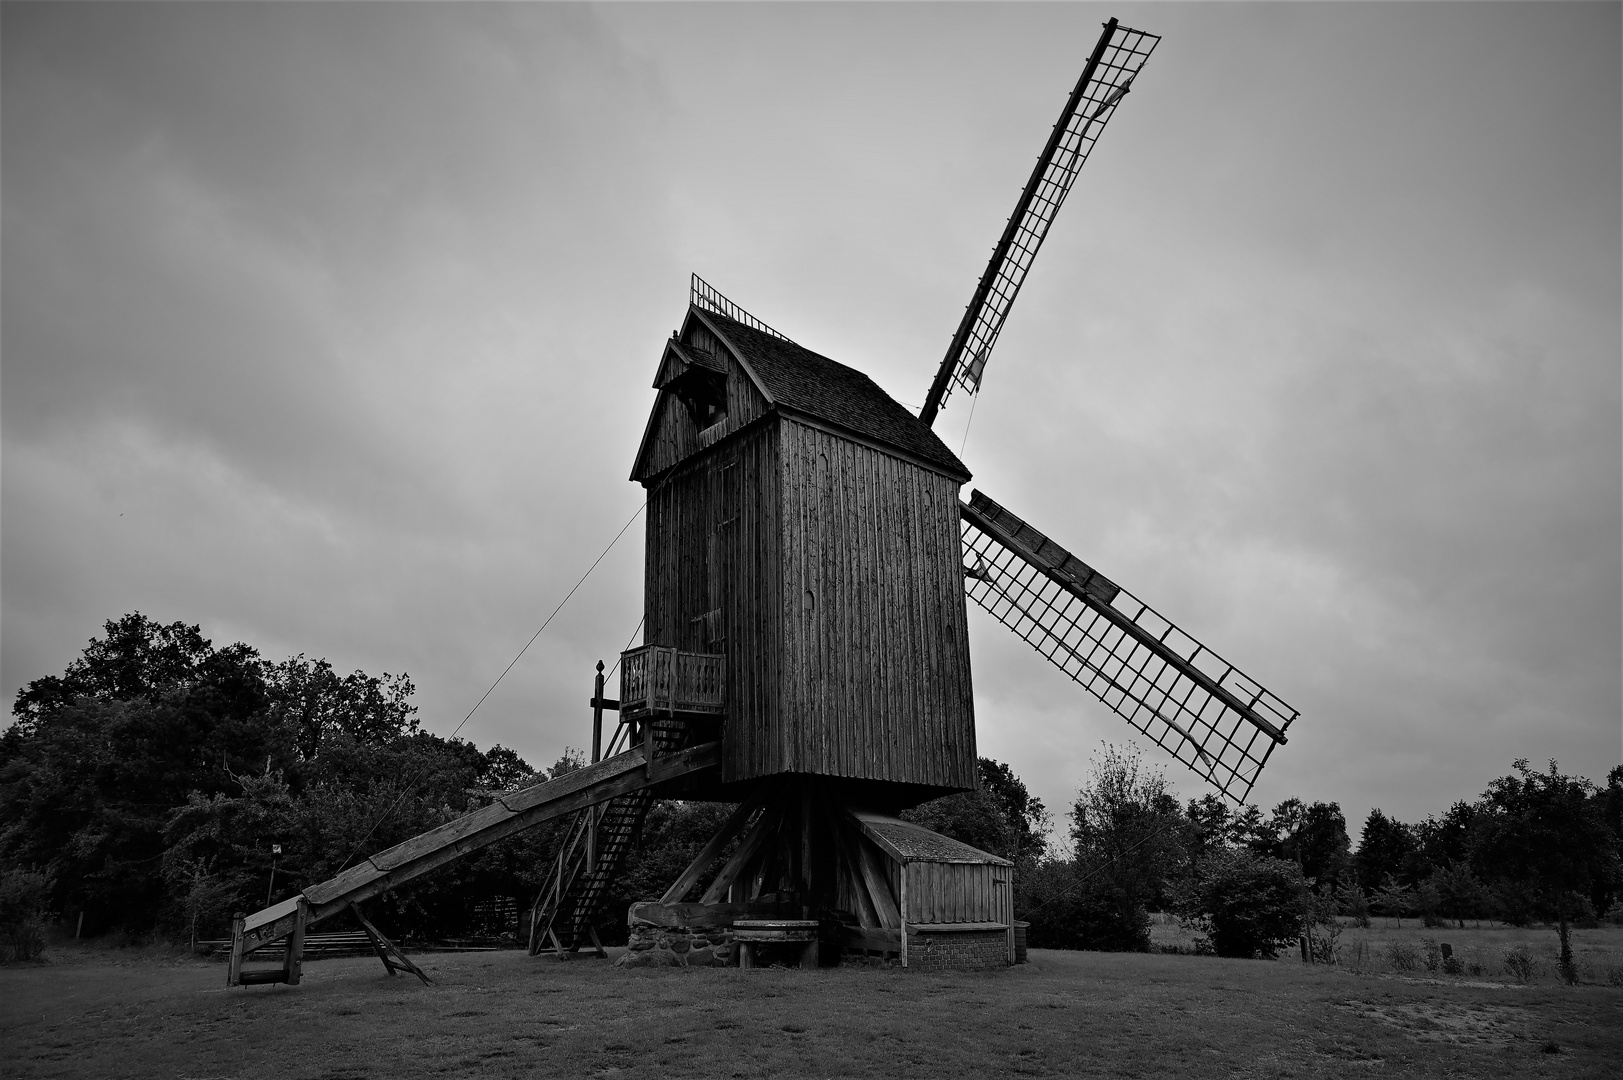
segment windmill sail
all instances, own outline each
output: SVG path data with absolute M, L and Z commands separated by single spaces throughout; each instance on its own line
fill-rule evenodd
M 1006 225 L 926 397 L 919 419 L 930 425 L 954 385 L 973 392 L 979 387 L 983 369 L 1028 269 L 1091 150 L 1160 38 L 1156 35 L 1118 25 L 1112 17 L 1098 41 Z
M 1286 741 L 1286 731 L 1298 713 L 1146 605 L 977 490 L 961 508 L 966 588 L 972 599 L 1139 730 L 1237 803 L 1244 802 L 1274 747 Z

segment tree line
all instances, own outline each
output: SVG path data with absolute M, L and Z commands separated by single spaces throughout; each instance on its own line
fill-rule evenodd
M 1228 956 L 1271 956 L 1288 943 L 1314 941 L 1314 927 L 1348 919 L 1367 926 L 1371 913 L 1443 926 L 1445 920 L 1495 919 L 1521 926 L 1538 919 L 1555 923 L 1560 937 L 1563 971 L 1571 968 L 1569 928 L 1623 915 L 1623 768 L 1612 768 L 1604 789 L 1581 777 L 1563 775 L 1554 761 L 1542 771 L 1519 759 L 1510 774 L 1491 781 L 1477 801 L 1458 801 L 1441 816 L 1409 824 L 1372 809 L 1353 847 L 1338 803 L 1287 799 L 1265 814 L 1255 806 L 1233 807 L 1213 795 L 1180 803 L 1161 774 L 1146 768 L 1136 754 L 1107 747 L 1068 812 L 1068 853 L 1028 848 L 1017 875 L 1017 908 L 1030 923 L 1029 942 L 1034 946 L 1143 951 L 1150 947 L 1150 912 L 1174 913 L 1202 930 L 1204 947 Z
M 363 858 L 484 804 L 490 794 L 563 774 L 584 764 L 575 750 L 539 771 L 499 744 L 487 750 L 422 731 L 406 675 L 343 674 L 302 654 L 274 664 L 245 643 L 216 648 L 195 625 L 158 623 L 136 612 L 109 622 L 62 674 L 33 680 L 16 695 L 13 724 L 0 735 L 0 921 L 11 956 L 37 949 L 40 918 L 61 919 L 80 934 L 222 938 L 233 914 L 285 898 Z M 1049 811 L 1005 764 L 981 758 L 978 789 L 926 803 L 903 816 L 1016 863 L 1016 903 L 1033 946 L 1140 950 L 1149 948 L 1149 912 L 1173 912 L 1201 927 L 1211 950 L 1227 955 L 1270 955 L 1316 918 L 1418 917 L 1433 925 L 1445 919 L 1557 920 L 1561 928 L 1612 914 L 1623 887 L 1623 767 L 1613 770 L 1605 787 L 1519 762 L 1476 800 L 1412 825 L 1372 810 L 1354 848 L 1338 804 L 1288 799 L 1266 814 L 1209 796 L 1185 803 L 1134 755 L 1107 748 L 1071 807 L 1057 843 Z M 401 937 L 438 939 L 493 931 L 486 903 L 494 898 L 533 899 L 547 873 L 563 823 L 552 823 L 499 842 L 378 900 L 379 914 Z M 720 826 L 731 808 L 713 804 L 657 802 L 598 920 L 605 941 L 622 939 L 625 904 L 660 893 Z

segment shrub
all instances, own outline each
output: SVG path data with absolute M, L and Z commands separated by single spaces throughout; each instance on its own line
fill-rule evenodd
M 1614 966 L 1608 969 L 1608 981 L 1611 986 L 1616 987 L 1623 988 L 1623 967 L 1618 966 Z
M 1327 891 L 1321 895 L 1307 890 L 1304 894 L 1303 909 L 1303 927 L 1309 962 L 1334 965 L 1338 963 L 1341 948 L 1338 942 L 1343 929 L 1337 917 L 1338 905 L 1334 897 Z
M 1354 972 L 1361 974 L 1372 966 L 1372 955 L 1367 940 L 1362 937 L 1358 937 L 1350 943 L 1345 952 L 1345 965 Z
M 1452 955 L 1443 958 L 1442 967 L 1444 973 L 1450 975 L 1457 976 L 1464 973 L 1464 965 L 1458 956 Z
M 1178 912 L 1207 935 L 1212 949 L 1218 956 L 1246 958 L 1274 958 L 1281 947 L 1298 938 L 1302 928 L 1304 881 L 1295 863 L 1255 855 L 1243 848 L 1211 852 L 1196 878 L 1185 887 L 1178 900 Z
M 1424 955 L 1424 965 L 1429 972 L 1436 973 L 1441 967 L 1442 957 L 1439 943 L 1434 939 L 1428 937 L 1422 939 L 1421 945 Z
M 1149 915 L 1142 907 L 1124 905 L 1108 882 L 1090 876 L 1070 861 L 1050 860 L 1029 868 L 1020 881 L 1016 907 L 1029 922 L 1028 941 L 1031 947 L 1115 951 L 1147 952 L 1150 948 Z
M 1412 943 L 1398 940 L 1388 942 L 1386 950 L 1386 959 L 1394 970 L 1402 972 L 1412 972 L 1418 967 L 1421 961 L 1419 952 Z
M 38 871 L 7 868 L 0 875 L 0 962 L 35 960 L 44 949 L 43 918 L 51 887 L 50 878 Z
M 1518 944 L 1506 952 L 1503 963 L 1506 971 L 1522 983 L 1528 982 L 1534 973 L 1536 966 L 1536 962 L 1527 946 L 1523 944 Z

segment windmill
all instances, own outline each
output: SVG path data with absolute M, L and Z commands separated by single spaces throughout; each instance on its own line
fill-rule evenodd
M 592 921 L 655 797 L 727 801 L 737 810 L 659 899 L 631 906 L 633 935 L 691 942 L 693 955 L 778 948 L 815 956 L 820 946 L 897 955 L 907 967 L 993 966 L 1015 961 L 1016 939 L 1010 862 L 897 818 L 899 810 L 978 784 L 966 602 L 972 599 L 1100 701 L 1230 799 L 1241 803 L 1298 713 L 1124 589 L 981 492 L 959 499 L 972 474 L 930 427 L 952 391 L 974 392 L 1029 268 L 1081 168 L 1160 38 L 1109 20 L 993 251 L 917 417 L 857 371 L 798 345 L 694 276 L 684 322 L 663 345 L 653 384 L 658 391 L 630 476 L 647 490 L 644 643 L 620 656 L 618 698 L 606 697 L 602 664 L 595 684 L 592 764 L 574 774 L 500 797 L 491 805 L 389 850 L 238 925 L 231 981 L 298 981 L 294 944 L 282 970 L 237 977 L 241 955 L 278 938 L 301 939 L 304 927 L 501 837 L 547 820 L 574 815 L 531 916 L 530 951 L 601 950 Z M 600 735 L 605 710 L 620 714 L 606 748 Z M 361 918 L 388 966 L 392 946 Z

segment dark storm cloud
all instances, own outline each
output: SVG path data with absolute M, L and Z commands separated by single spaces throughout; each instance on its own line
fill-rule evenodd
M 1619 755 L 1623 453 L 1619 419 L 1619 22 L 1614 6 L 678 6 L 10 6 L 4 22 L 4 654 L 7 691 L 63 665 L 103 619 L 131 609 L 202 623 L 211 636 L 415 676 L 429 726 L 447 733 L 635 510 L 640 493 L 624 480 L 652 395 L 647 385 L 694 268 L 802 343 L 863 369 L 915 405 L 1063 95 L 1108 14 L 1166 35 L 1062 213 L 1000 341 L 964 447 L 977 484 L 1168 613 L 1304 711 L 1256 795 L 1340 798 L 1355 820 L 1373 803 L 1411 818 L 1472 794 L 1519 755 L 1600 774 Z M 640 528 L 634 527 L 464 733 L 544 761 L 582 738 L 590 662 L 620 649 L 640 613 Z M 980 741 L 1057 806 L 1118 723 L 994 624 L 971 615 Z M 954 398 L 938 427 L 956 449 L 970 402 Z

